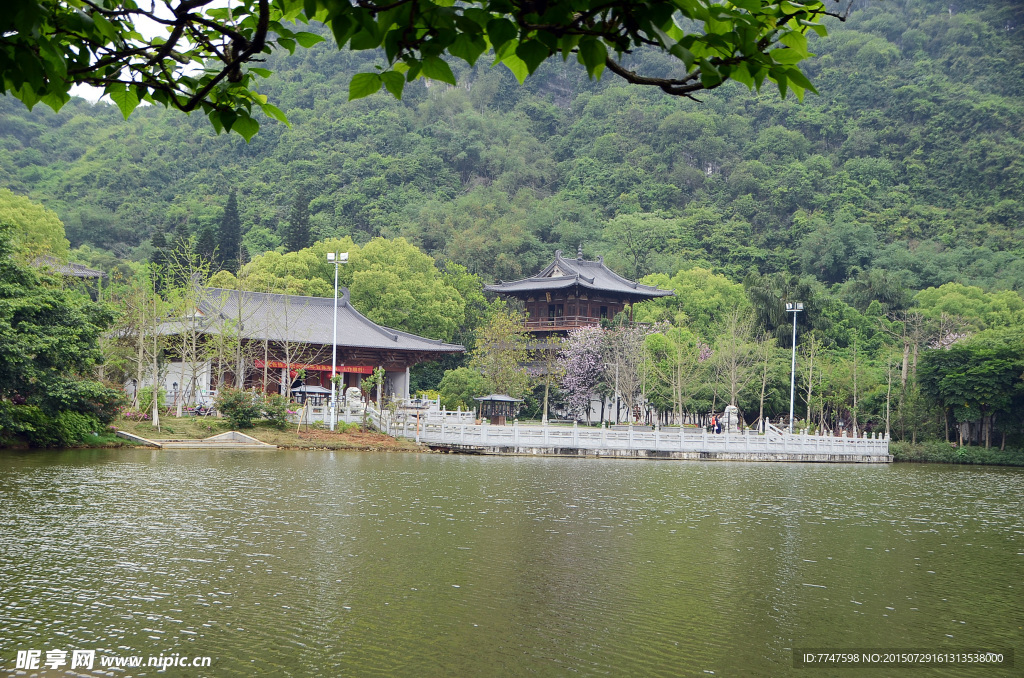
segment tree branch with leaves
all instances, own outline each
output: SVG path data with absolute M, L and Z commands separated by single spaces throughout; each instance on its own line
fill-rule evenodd
M 270 71 L 257 65 L 274 50 L 313 46 L 324 39 L 318 33 L 294 30 L 297 22 L 319 22 L 328 26 L 339 49 L 382 50 L 383 68 L 352 77 L 349 98 L 368 96 L 383 88 L 400 98 L 406 84 L 422 77 L 455 85 L 457 81 L 448 60 L 459 59 L 472 66 L 486 53 L 522 82 L 550 58 L 576 58 L 595 79 L 606 69 L 630 83 L 656 87 L 669 95 L 689 97 L 733 79 L 759 90 L 766 80 L 775 83 L 782 96 L 816 90 L 799 66 L 810 56 L 807 33 L 826 34 L 825 18 L 845 16 L 829 9 L 824 0 L 733 0 L 643 0 L 621 4 L 604 0 L 472 0 L 456 3 L 446 0 L 235 0 L 227 6 L 213 0 L 152 0 L 148 8 L 132 0 L 10 0 L 0 21 L 0 73 L 3 89 L 31 107 L 40 101 L 57 110 L 69 100 L 72 86 L 84 84 L 101 88 L 127 117 L 141 102 L 157 103 L 186 112 L 203 111 L 217 131 L 235 131 L 248 140 L 260 129 L 255 110 L 286 123 L 286 115 L 257 91 L 258 78 L 270 77 Z M 626 67 L 629 56 L 642 49 L 660 50 L 677 60 L 684 74 L 674 77 L 652 77 Z M 152 25 L 160 28 L 153 36 L 146 33 Z

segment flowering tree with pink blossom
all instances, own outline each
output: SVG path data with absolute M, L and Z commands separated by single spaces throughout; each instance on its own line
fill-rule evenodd
M 566 409 L 569 415 L 576 420 L 589 419 L 591 400 L 601 380 L 604 370 L 602 358 L 605 330 L 596 326 L 578 328 L 570 331 L 558 355 L 558 365 L 563 374 L 561 388 Z

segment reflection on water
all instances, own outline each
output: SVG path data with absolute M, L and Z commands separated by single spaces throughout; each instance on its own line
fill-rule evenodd
M 792 647 L 961 649 L 979 646 L 1022 650 L 1024 619 L 1024 471 L 920 465 L 856 466 L 623 461 L 310 452 L 78 451 L 0 455 L 0 672 L 13 671 L 17 649 L 84 648 L 114 655 L 205 654 L 215 659 L 207 675 L 443 676 L 456 675 L 812 675 L 792 667 Z M 927 675 L 958 675 L 963 669 L 932 669 Z M 1013 673 L 985 669 L 986 677 Z

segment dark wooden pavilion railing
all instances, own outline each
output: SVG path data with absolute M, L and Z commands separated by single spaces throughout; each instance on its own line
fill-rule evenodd
M 594 317 L 574 315 L 576 316 L 564 316 L 552 318 L 530 319 L 525 322 L 525 328 L 529 331 L 537 331 L 568 330 L 588 326 L 599 325 L 602 319 Z

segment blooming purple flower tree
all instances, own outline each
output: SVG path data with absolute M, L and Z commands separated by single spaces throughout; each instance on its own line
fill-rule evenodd
M 581 420 L 585 418 L 589 419 L 591 400 L 604 371 L 602 358 L 605 330 L 596 326 L 576 328 L 570 331 L 558 356 L 559 367 L 563 374 L 561 387 L 567 411 L 574 419 Z

